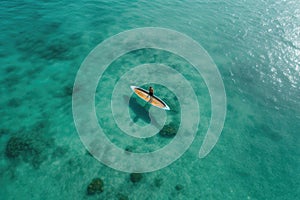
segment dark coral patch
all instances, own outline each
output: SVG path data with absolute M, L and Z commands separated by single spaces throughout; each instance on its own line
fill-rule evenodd
M 93 179 L 91 183 L 88 185 L 87 190 L 87 194 L 90 195 L 94 195 L 94 194 L 103 192 L 103 188 L 104 184 L 103 182 L 100 178 L 97 178 Z
M 127 196 L 123 194 L 120 193 L 117 195 L 118 199 L 119 200 L 129 200 L 128 196 Z
M 73 90 L 73 86 L 65 86 L 64 89 L 64 94 L 67 96 L 72 96 Z
M 5 68 L 5 72 L 9 74 L 10 73 L 16 72 L 18 69 L 18 67 L 14 66 L 9 66 Z
M 176 124 L 172 123 L 166 125 L 160 130 L 159 135 L 163 137 L 170 138 L 174 137 L 176 135 L 177 131 L 178 128 Z
M 143 177 L 141 173 L 132 173 L 131 172 L 130 177 L 131 182 L 135 183 L 140 182 Z
M 183 185 L 179 184 L 178 183 L 175 187 L 176 190 L 179 191 L 183 189 L 185 187 Z
M 2 136 L 2 135 L 10 133 L 11 132 L 7 129 L 3 128 L 4 129 L 0 129 L 0 136 Z
M 43 120 L 38 121 L 33 125 L 32 130 L 33 132 L 40 133 L 47 130 L 48 129 L 50 125 L 48 120 L 47 119 L 43 119 Z
M 10 158 L 15 158 L 19 156 L 26 151 L 32 149 L 32 148 L 29 143 L 21 138 L 17 137 L 12 137 L 8 142 L 6 147 L 6 151 L 5 152 L 7 157 Z
M 65 147 L 58 146 L 53 152 L 52 155 L 53 158 L 58 158 L 62 157 L 67 153 L 68 149 Z
M 7 104 L 9 107 L 15 107 L 13 108 L 18 107 L 21 105 L 21 99 L 17 98 L 13 98 L 9 100 Z
M 163 183 L 163 179 L 162 178 L 158 178 L 158 177 L 154 179 L 154 186 L 159 188 L 159 186 L 160 188 Z
M 135 147 L 131 146 L 126 146 L 125 149 L 126 152 L 134 152 Z
M 30 163 L 34 168 L 38 168 L 43 161 L 44 161 L 47 154 L 45 153 L 45 149 L 46 149 L 50 146 L 52 141 L 51 140 L 47 140 L 40 137 L 29 137 L 25 135 L 26 136 L 15 136 L 11 137 L 7 143 L 5 151 L 5 153 L 8 158 L 12 160 L 19 158 L 25 162 Z
M 17 49 L 23 53 L 24 58 L 29 59 L 27 58 L 32 58 L 34 56 L 37 58 L 47 60 L 69 60 L 75 58 L 75 53 L 74 55 L 73 49 L 80 44 L 81 35 L 80 34 L 76 34 L 66 35 L 60 38 L 56 38 L 51 40 L 48 40 L 43 37 L 39 37 L 39 35 L 34 36 L 30 34 L 28 34 L 23 37 L 17 40 L 16 44 L 15 44 Z

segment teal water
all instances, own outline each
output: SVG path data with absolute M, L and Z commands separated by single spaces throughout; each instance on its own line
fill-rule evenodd
M 33 1 L 0 1 L 0 53 L 1 61 L 0 79 L 1 83 L 0 158 L 0 199 L 123 199 L 196 199 L 300 199 L 300 142 L 299 138 L 300 120 L 300 6 L 297 0 L 241 1 L 194 1 L 190 0 L 180 1 L 82 1 L 78 2 L 70 1 L 51 2 Z M 164 27 L 184 33 L 200 43 L 206 50 L 219 68 L 225 86 L 227 97 L 227 116 L 222 134 L 217 144 L 211 153 L 203 159 L 198 159 L 198 152 L 207 129 L 211 113 L 209 93 L 202 78 L 194 73 L 188 65 L 182 72 L 196 89 L 201 113 L 201 122 L 195 140 L 185 154 L 169 166 L 157 171 L 143 174 L 140 182 L 131 183 L 129 173 L 116 171 L 100 163 L 87 152 L 77 133 L 72 116 L 72 90 L 76 74 L 82 62 L 94 47 L 107 38 L 123 31 L 140 27 Z M 108 100 L 112 85 L 130 66 L 145 63 L 165 63 L 174 67 L 188 64 L 179 58 L 162 51 L 142 50 L 128 54 L 114 62 L 99 86 L 103 88 L 101 95 L 96 95 L 96 106 Z M 133 151 L 142 152 L 160 148 L 170 142 L 170 138 L 155 137 L 148 140 L 129 139 L 118 131 L 114 122 L 105 118 L 109 117 L 107 107 L 97 107 L 99 123 L 115 133 L 108 133 L 108 138 L 122 148 L 129 148 Z M 87 188 L 92 179 L 99 177 L 104 181 L 103 193 L 87 196 Z M 164 94 L 164 87 L 157 84 L 156 88 Z M 147 123 L 147 119 L 142 120 L 138 119 L 137 123 L 141 125 Z M 125 66 L 119 71 L 112 68 L 119 65 Z M 169 104 L 177 107 L 176 99 Z

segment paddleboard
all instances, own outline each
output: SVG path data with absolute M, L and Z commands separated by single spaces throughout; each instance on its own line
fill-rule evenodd
M 162 100 L 161 99 L 154 95 L 151 97 L 150 98 L 149 92 L 145 90 L 142 88 L 135 86 L 131 86 L 131 88 L 134 92 L 136 94 L 142 99 L 147 102 L 156 107 L 166 110 L 170 110 L 169 106 Z

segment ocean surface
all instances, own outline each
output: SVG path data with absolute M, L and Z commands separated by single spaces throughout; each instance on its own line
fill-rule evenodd
M 4 200 L 34 199 L 163 199 L 300 199 L 300 4 L 298 0 L 237 1 L 233 0 L 166 0 L 162 1 L 130 0 L 107 1 L 97 0 L 71 1 L 3 0 L 0 3 L 0 108 L 0 198 Z M 194 141 L 185 153 L 177 160 L 170 165 L 159 170 L 138 175 L 133 181 L 130 173 L 118 171 L 105 165 L 94 158 L 81 141 L 74 123 L 72 108 L 72 93 L 76 75 L 83 61 L 96 46 L 105 40 L 121 32 L 141 27 L 159 27 L 174 30 L 191 37 L 205 49 L 218 68 L 224 84 L 227 100 L 227 113 L 222 134 L 212 151 L 204 159 L 199 159 L 198 153 L 209 125 L 211 114 L 210 94 L 202 77 L 180 56 L 158 49 L 143 49 L 130 52 L 114 61 L 105 72 L 98 85 L 95 101 L 98 120 L 107 136 L 115 145 L 132 152 L 146 152 L 158 150 L 171 142 L 173 137 L 163 137 L 159 135 L 146 139 L 139 139 L 128 136 L 121 131 L 111 117 L 110 104 L 113 87 L 119 79 L 133 67 L 147 63 L 164 63 L 178 70 L 188 80 L 198 99 L 201 118 Z M 141 127 L 149 124 L 150 118 L 142 107 L 146 104 L 130 93 L 119 102 L 123 105 L 129 100 L 128 110 L 133 121 Z M 175 111 L 167 116 L 166 122 L 180 123 L 180 106 L 174 93 L 167 96 L 168 90 L 162 85 L 154 84 L 155 92 L 167 101 Z M 103 191 L 94 194 L 88 193 L 89 184 L 97 177 L 103 181 Z M 162 79 L 167 78 L 158 73 L 158 77 Z M 150 83 L 142 86 L 148 87 Z

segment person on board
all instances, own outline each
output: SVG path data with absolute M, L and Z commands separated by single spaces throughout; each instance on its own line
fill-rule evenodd
M 149 93 L 150 97 L 153 97 L 154 93 L 154 90 L 150 85 L 149 89 Z
M 149 89 L 149 93 L 148 91 L 150 98 L 149 102 L 151 103 L 152 102 L 152 98 L 154 94 L 154 90 L 150 85 Z

